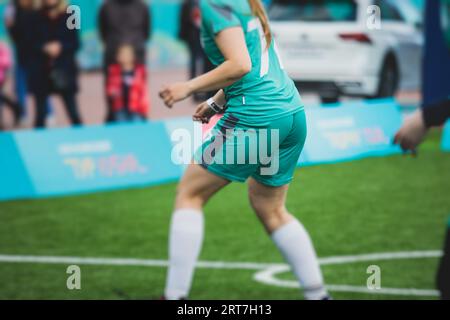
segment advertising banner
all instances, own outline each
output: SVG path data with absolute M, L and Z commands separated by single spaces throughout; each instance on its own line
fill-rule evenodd
M 403 121 L 397 104 L 392 101 L 388 102 L 375 104 L 357 103 L 343 106 L 336 108 L 320 108 L 308 110 L 307 114 L 308 124 L 308 137 L 304 151 L 306 164 L 313 164 L 327 162 L 333 162 L 356 159 L 371 156 L 383 156 L 400 152 L 399 147 L 393 145 L 392 139 Z
M 17 148 L 13 135 L 10 134 L 0 133 L 0 201 L 4 200 L 29 197 L 34 194 L 33 185 L 29 179 L 27 169 L 24 165 Z
M 0 134 L 0 165 L 2 169 L 0 184 L 0 200 L 54 196 L 155 185 L 178 179 L 207 134 L 213 124 L 206 126 L 196 124 L 189 118 L 181 118 L 158 122 L 151 122 L 139 124 L 121 124 L 106 126 L 27 131 Z M 399 153 L 400 149 L 392 144 L 392 138 L 401 124 L 402 117 L 395 100 L 367 103 L 362 102 L 347 104 L 334 108 L 315 108 L 307 110 L 308 126 L 308 138 L 299 165 L 310 165 L 354 160 L 365 157 L 382 156 Z M 443 146 L 450 151 L 450 126 L 447 126 Z M 219 121 L 217 116 L 212 123 Z
M 146 124 L 136 125 L 118 125 L 114 126 L 40 131 L 32 131 L 14 134 L 17 147 L 33 185 L 36 196 L 47 196 L 112 189 L 127 186 L 149 185 L 179 178 L 181 170 L 171 162 L 171 143 L 165 131 L 163 123 L 153 123 L 150 125 Z

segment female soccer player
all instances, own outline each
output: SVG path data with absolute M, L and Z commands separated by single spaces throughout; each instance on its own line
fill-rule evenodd
M 179 185 L 170 229 L 169 248 L 169 267 L 164 298 L 171 300 L 188 298 L 196 262 L 202 246 L 204 218 L 202 211 L 204 205 L 212 196 L 231 182 L 248 182 L 248 190 L 251 206 L 292 269 L 303 289 L 306 299 L 316 300 L 328 298 L 314 248 L 308 234 L 300 222 L 289 213 L 285 206 L 287 192 L 306 138 L 306 124 L 303 104 L 294 84 L 283 69 L 271 33 L 267 16 L 260 0 L 201 0 L 202 28 L 202 41 L 206 54 L 217 68 L 188 82 L 176 83 L 161 89 L 160 96 L 170 109 L 176 102 L 189 98 L 193 93 L 219 90 L 215 96 L 199 106 L 193 117 L 195 121 L 208 122 L 212 115 L 226 108 L 225 114 L 215 127 L 214 133 L 197 153 Z M 257 139 L 238 139 L 243 132 L 248 136 L 256 132 Z M 244 146 L 245 156 L 235 154 Z M 270 154 L 270 165 L 264 158 L 263 154 Z M 232 155 L 223 161 L 223 154 Z M 257 160 L 253 162 L 255 153 L 258 153 Z

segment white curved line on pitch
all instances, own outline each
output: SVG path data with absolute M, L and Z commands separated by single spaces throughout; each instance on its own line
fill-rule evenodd
M 326 287 L 329 291 L 336 292 L 346 292 L 370 294 L 379 294 L 390 295 L 405 296 L 438 297 L 440 293 L 436 290 L 409 288 L 390 288 L 384 287 L 380 289 L 368 289 L 367 287 L 346 285 L 326 285 Z M 258 272 L 252 277 L 255 281 L 266 285 L 289 288 L 301 288 L 298 282 L 294 280 L 284 280 L 276 278 L 276 274 L 284 273 L 290 271 L 289 266 L 276 266 Z M 423 256 L 423 258 L 427 258 L 427 256 Z M 415 258 L 418 258 L 417 254 Z M 434 255 L 430 256 L 434 258 Z

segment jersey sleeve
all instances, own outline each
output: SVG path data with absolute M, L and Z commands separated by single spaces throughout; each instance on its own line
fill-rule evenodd
M 202 0 L 201 3 L 201 8 L 202 18 L 204 25 L 212 34 L 216 34 L 228 28 L 239 26 L 241 26 L 241 22 L 235 13 L 230 5 L 222 3 L 221 1 L 213 0 Z

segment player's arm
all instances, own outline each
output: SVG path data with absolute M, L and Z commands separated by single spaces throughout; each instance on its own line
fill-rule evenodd
M 243 30 L 241 27 L 232 27 L 223 30 L 216 35 L 215 41 L 225 60 L 221 65 L 209 72 L 186 82 L 177 83 L 166 87 L 161 90 L 160 96 L 168 107 L 172 107 L 174 103 L 185 99 L 196 92 L 201 92 L 217 90 L 227 87 L 239 80 L 251 71 L 252 65 L 251 59 L 247 47 Z
M 401 129 L 397 133 L 395 137 L 395 143 L 400 145 L 404 151 L 414 151 L 423 140 L 429 128 L 444 124 L 446 120 L 450 118 L 450 100 L 446 100 L 442 102 L 417 111 L 414 114 L 407 118 Z
M 251 59 L 247 47 L 243 30 L 241 27 L 233 27 L 224 30 L 216 35 L 215 41 L 225 59 L 225 61 L 220 66 L 205 74 L 191 80 L 188 83 L 193 92 L 212 91 L 227 87 L 239 80 L 251 71 L 252 65 Z

